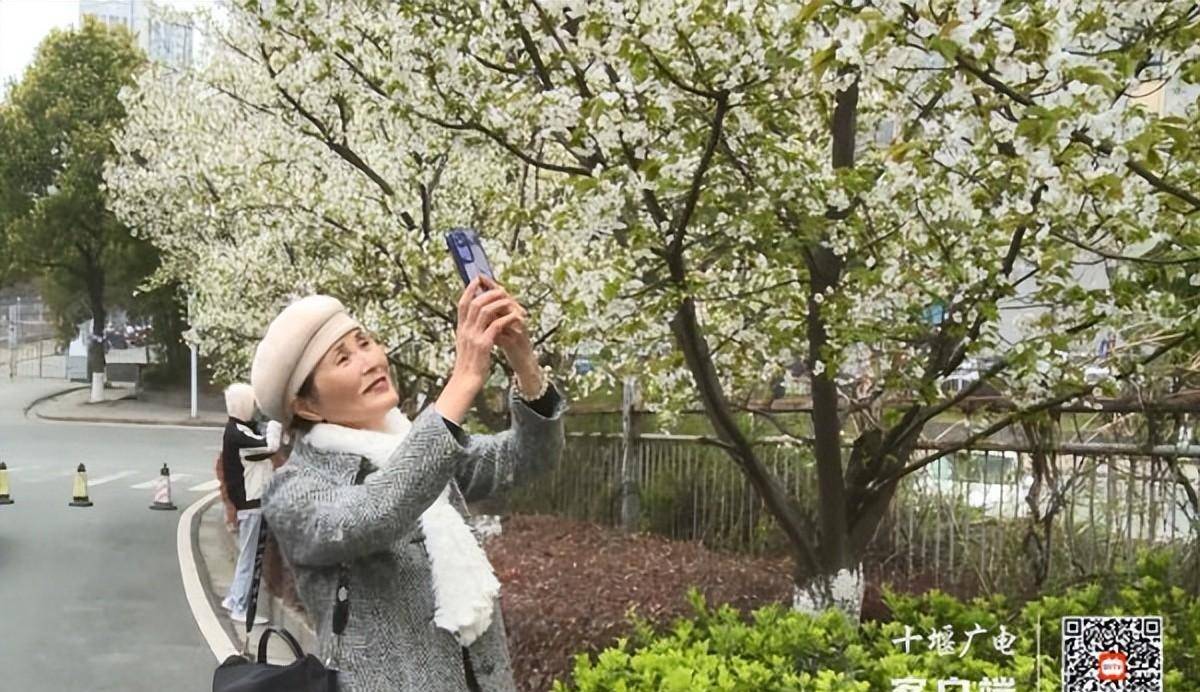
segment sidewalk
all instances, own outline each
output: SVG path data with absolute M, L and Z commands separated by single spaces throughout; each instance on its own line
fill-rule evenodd
M 109 423 L 189 426 L 222 428 L 228 417 L 222 408 L 216 408 L 211 400 L 202 401 L 196 418 L 190 418 L 190 405 L 186 403 L 157 401 L 143 393 L 141 400 L 132 387 L 113 386 L 104 390 L 105 402 L 90 403 L 90 387 L 78 385 L 70 386 L 63 384 L 65 391 L 34 403 L 27 412 L 44 420 L 89 423 Z
M 228 613 L 220 605 L 231 584 L 237 556 L 236 539 L 225 527 L 222 502 L 218 499 L 203 511 L 195 528 L 197 534 L 195 542 L 199 550 L 197 566 L 210 603 L 223 627 L 240 648 L 245 641 L 244 624 L 231 622 Z M 256 653 L 259 638 L 266 627 L 284 628 L 297 639 L 305 653 L 317 653 L 315 635 L 302 614 L 283 604 L 282 600 L 267 593 L 264 586 L 259 593 L 258 615 L 269 618 L 269 624 L 256 626 L 251 633 L 251 652 Z M 290 663 L 294 657 L 287 645 L 278 637 L 272 637 L 268 647 L 268 658 L 273 663 Z
M 19 418 L 25 416 L 27 410 L 35 403 L 82 386 L 76 383 L 72 383 L 59 379 L 49 379 L 24 377 L 8 378 L 6 373 L 0 365 L 0 402 L 6 412 Z

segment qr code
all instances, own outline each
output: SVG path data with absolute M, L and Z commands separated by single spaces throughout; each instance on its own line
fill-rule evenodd
M 1062 622 L 1062 689 L 1067 692 L 1163 692 L 1163 673 L 1162 654 L 1163 638 L 1161 617 L 1063 617 Z

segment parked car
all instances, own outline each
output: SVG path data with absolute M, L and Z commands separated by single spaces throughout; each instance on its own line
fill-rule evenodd
M 126 337 L 127 341 L 131 347 L 142 347 L 148 342 L 151 332 L 151 327 L 148 325 L 126 325 Z
M 121 349 L 127 349 L 129 345 L 123 330 L 110 329 L 105 332 L 105 348 L 106 352 L 112 348 Z

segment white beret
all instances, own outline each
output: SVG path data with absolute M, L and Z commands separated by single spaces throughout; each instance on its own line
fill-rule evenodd
M 290 304 L 272 321 L 257 347 L 251 369 L 251 383 L 261 411 L 270 418 L 288 426 L 292 417 L 292 404 L 301 386 L 323 356 L 344 336 L 361 325 L 347 313 L 341 301 L 326 295 L 309 295 Z
M 227 414 L 232 417 L 248 423 L 253 418 L 256 406 L 256 398 L 253 388 L 248 384 L 239 382 L 229 385 L 224 392 Z

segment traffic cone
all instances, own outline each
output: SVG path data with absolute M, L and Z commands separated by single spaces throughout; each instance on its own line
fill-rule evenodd
M 165 462 L 160 471 L 160 475 L 155 486 L 153 502 L 149 508 L 153 510 L 177 510 L 177 507 L 172 503 L 171 496 L 170 470 Z
M 9 490 L 8 472 L 6 464 L 0 461 L 0 505 L 6 505 L 13 504 L 14 500 L 10 497 Z
M 81 507 L 89 507 L 93 505 L 88 496 L 86 472 L 85 464 L 80 463 L 77 469 L 74 481 L 73 494 L 73 498 L 68 506 Z

